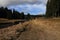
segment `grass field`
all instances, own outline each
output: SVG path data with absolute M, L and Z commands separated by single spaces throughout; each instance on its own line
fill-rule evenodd
M 9 19 L 11 20 L 7 19 L 0 18 L 0 23 L 7 23 L 12 22 L 13 23 L 17 21 L 25 21 L 27 20 L 15 19 L 11 19 L 13 20 Z
M 51 19 L 39 18 L 37 19 L 31 20 L 26 22 L 15 25 L 12 26 L 7 28 L 0 29 L 0 40 L 60 40 L 60 19 L 55 19 L 57 18 Z

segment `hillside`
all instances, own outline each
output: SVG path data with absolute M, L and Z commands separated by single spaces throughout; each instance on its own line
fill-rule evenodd
M 18 25 L 14 25 L 10 27 L 6 28 L 0 29 L 0 40 L 60 40 L 60 19 L 50 19 L 38 18 L 40 19 L 31 20 L 27 22 L 16 24 Z

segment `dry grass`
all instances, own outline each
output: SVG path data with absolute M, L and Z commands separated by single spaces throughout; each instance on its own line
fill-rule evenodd
M 15 19 L 8 19 L 0 18 L 0 23 L 10 23 L 19 22 L 17 21 L 22 22 L 27 20 Z
M 21 23 L 17 25 L 14 25 L 14 26 L 2 29 L 0 29 L 0 40 L 60 40 L 60 19 L 47 19 L 41 18 L 39 19 L 31 20 L 28 22 L 26 22 L 22 24 Z
M 1 18 L 0 19 L 1 20 L 7 20 L 9 19 Z

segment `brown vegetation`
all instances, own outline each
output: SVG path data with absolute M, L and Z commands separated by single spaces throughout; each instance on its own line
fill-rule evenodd
M 0 29 L 0 40 L 60 40 L 60 19 L 47 19 L 41 18 L 39 19 L 31 20 L 22 24 L 21 23 L 17 25 L 15 25 L 11 27 Z

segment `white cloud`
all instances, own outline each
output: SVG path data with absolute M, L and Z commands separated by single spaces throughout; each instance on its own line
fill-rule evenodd
M 12 5 L 23 4 L 42 4 L 40 3 L 46 4 L 47 0 L 0 0 L 0 6 L 7 6 Z
M 46 10 L 46 6 L 43 4 L 37 4 L 39 5 L 35 4 L 31 5 L 32 4 L 27 4 L 25 5 L 20 5 L 14 6 L 10 6 L 9 9 L 15 9 L 20 12 L 22 12 L 22 11 L 26 13 L 27 13 L 36 14 L 34 15 L 39 14 L 44 14 Z
M 30 13 L 29 12 L 32 14 L 38 14 L 45 13 L 46 9 L 46 6 L 47 0 L 0 0 L 0 8 L 2 6 L 6 7 L 6 5 L 9 9 L 13 9 L 13 8 L 17 10 L 18 11 L 22 11 L 26 13 Z

